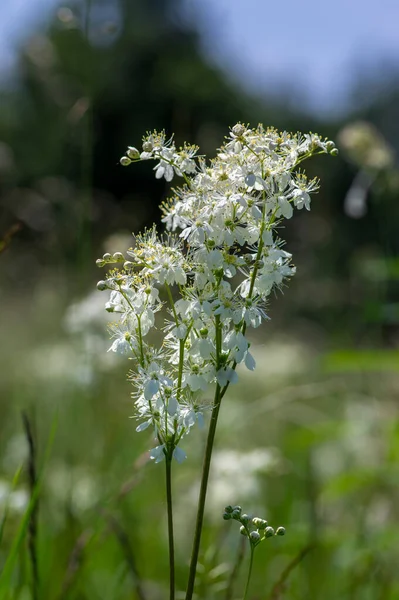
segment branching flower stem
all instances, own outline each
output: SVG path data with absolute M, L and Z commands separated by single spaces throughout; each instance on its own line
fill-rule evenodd
M 333 142 L 314 134 L 292 134 L 260 125 L 254 129 L 237 122 L 210 165 L 197 155 L 198 147 L 186 144 L 178 150 L 172 138 L 167 139 L 164 131 L 148 133 L 143 139 L 142 152 L 130 145 L 120 161 L 124 167 L 139 160 L 156 160 L 155 177 L 170 182 L 176 174 L 186 182 L 174 191 L 175 196 L 163 205 L 163 221 L 172 233 L 165 238 L 157 235 L 155 227 L 136 237 L 135 246 L 127 251 L 128 260 L 121 252 L 106 253 L 96 261 L 99 266 L 123 264 L 123 269 L 113 268 L 97 287 L 111 292 L 106 307 L 108 313 L 120 313 L 120 321 L 109 326 L 114 339 L 110 350 L 123 354 L 132 353 L 138 364 L 129 376 L 135 387 L 134 396 L 137 418 L 141 421 L 136 430 L 142 431 L 153 425 L 158 443 L 149 453 L 156 463 L 166 461 L 166 489 L 169 536 L 170 600 L 175 598 L 174 547 L 172 510 L 171 465 L 172 458 L 180 463 L 187 457 L 179 444 L 197 421 L 201 422 L 209 404 L 200 400 L 199 392 L 214 383 L 215 392 L 205 450 L 186 598 L 192 600 L 195 582 L 212 454 L 221 402 L 230 384 L 239 379 L 235 371 L 238 364 L 244 364 L 251 372 L 256 366 L 246 334 L 248 327 L 257 328 L 267 317 L 264 309 L 268 296 L 296 271 L 291 254 L 282 248 L 284 242 L 277 236 L 277 224 L 293 216 L 294 208 L 310 210 L 311 195 L 319 189 L 318 179 L 308 180 L 305 173 L 295 169 L 304 159 L 321 152 L 334 155 L 338 152 Z M 155 325 L 155 315 L 163 305 L 159 297 L 159 285 L 165 285 L 172 319 L 164 318 L 164 340 L 159 348 L 144 339 Z M 253 544 L 275 533 L 263 520 L 253 518 L 254 531 L 243 529 Z M 224 514 L 247 525 L 249 517 L 232 508 Z M 180 299 L 175 302 L 170 286 L 178 286 Z M 236 271 L 242 274 L 242 280 L 237 286 L 233 280 Z M 253 559 L 252 553 L 246 592 L 247 596 Z

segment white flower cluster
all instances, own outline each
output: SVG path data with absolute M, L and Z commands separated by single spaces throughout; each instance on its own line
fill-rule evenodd
M 314 134 L 291 134 L 260 126 L 254 130 L 238 123 L 231 129 L 229 137 L 209 166 L 202 157 L 195 158 L 197 147 L 186 145 L 177 152 L 172 140 L 166 141 L 165 134 L 155 132 L 145 136 L 142 153 L 130 146 L 120 162 L 125 165 L 141 160 L 156 160 L 155 175 L 170 181 L 175 174 L 184 178 L 184 185 L 175 191 L 175 196 L 163 206 L 164 222 L 171 234 L 160 238 L 153 229 L 137 237 L 127 259 L 121 253 L 107 254 L 97 261 L 99 266 L 123 262 L 122 269 L 113 269 L 97 288 L 111 290 L 110 301 L 105 305 L 108 311 L 120 314 L 120 321 L 110 327 L 114 340 L 110 350 L 130 354 L 136 361 L 137 367 L 130 376 L 135 388 L 134 394 L 139 432 L 152 425 L 159 443 L 150 453 L 157 463 L 166 455 L 181 461 L 186 456 L 178 445 L 181 439 L 197 421 L 201 421 L 206 404 L 200 397 L 210 384 L 215 384 L 219 399 L 223 396 L 229 384 L 237 381 L 236 366 L 242 362 L 251 371 L 256 367 L 246 335 L 248 327 L 257 328 L 266 318 L 266 301 L 272 290 L 296 272 L 291 259 L 275 229 L 283 218 L 291 218 L 294 208 L 310 210 L 310 195 L 318 189 L 318 180 L 309 180 L 297 167 L 305 159 L 317 153 L 336 153 L 335 144 Z M 162 307 L 159 292 L 160 285 L 166 289 L 168 315 L 163 324 L 163 341 L 159 349 L 148 342 L 146 336 L 155 325 L 155 315 Z

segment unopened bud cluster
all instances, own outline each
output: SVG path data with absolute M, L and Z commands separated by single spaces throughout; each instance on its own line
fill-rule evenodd
M 266 520 L 256 517 L 252 517 L 242 512 L 241 507 L 228 505 L 224 508 L 223 519 L 226 520 L 236 520 L 241 524 L 240 531 L 241 534 L 248 538 L 251 545 L 255 547 L 262 541 L 267 538 L 285 535 L 285 528 L 280 526 L 275 530 L 273 527 L 269 526 Z

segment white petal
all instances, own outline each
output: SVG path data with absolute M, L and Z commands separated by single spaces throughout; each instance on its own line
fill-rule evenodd
M 247 352 L 247 354 L 245 358 L 245 364 L 248 369 L 252 371 L 255 369 L 256 365 L 255 359 L 253 357 L 250 353 L 251 352 Z
M 201 339 L 198 343 L 198 350 L 201 357 L 201 358 L 206 359 L 205 360 L 210 358 L 212 353 L 214 349 L 213 345 L 211 341 L 207 339 Z
M 187 457 L 186 453 L 179 447 L 176 447 L 173 452 L 173 456 L 177 462 L 181 464 Z
M 165 180 L 168 182 L 172 181 L 174 174 L 173 168 L 171 165 L 167 165 L 165 169 Z
M 278 202 L 280 209 L 281 213 L 285 218 L 289 219 L 292 217 L 293 213 L 293 208 L 292 206 L 284 196 L 280 196 L 282 197 L 279 197 Z
M 169 415 L 172 416 L 176 415 L 179 409 L 179 404 L 175 397 L 172 396 L 168 401 L 168 403 L 167 410 Z
M 273 235 L 271 230 L 265 229 L 262 235 L 262 237 L 263 243 L 268 246 L 271 245 L 273 245 Z
M 245 178 L 245 182 L 247 186 L 252 187 L 255 185 L 256 179 L 255 174 L 253 173 L 249 173 Z
M 161 445 L 154 448 L 150 451 L 150 458 L 156 462 L 154 463 L 158 463 L 163 460 L 165 456 L 164 451 L 164 445 Z
M 155 175 L 156 179 L 161 179 L 163 176 L 165 171 L 164 167 L 160 166 L 159 165 L 156 169 L 156 173 Z
M 159 388 L 159 384 L 158 380 L 152 379 L 151 379 L 145 384 L 144 389 L 144 396 L 146 400 L 149 400 L 158 392 Z
M 140 425 L 136 427 L 136 432 L 140 432 L 148 428 L 150 424 L 150 421 L 147 421 L 140 424 Z

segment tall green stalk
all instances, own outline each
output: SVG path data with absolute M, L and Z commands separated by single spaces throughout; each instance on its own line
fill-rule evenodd
M 172 500 L 171 475 L 171 471 L 172 455 L 169 451 L 165 457 L 166 471 L 166 489 L 167 507 L 168 529 L 169 551 L 169 574 L 170 590 L 169 599 L 174 600 L 175 596 L 175 570 L 174 547 L 173 509 Z
M 200 545 L 203 523 L 205 503 L 210 469 L 213 446 L 218 418 L 221 402 L 223 396 L 221 387 L 217 383 L 215 394 L 214 403 L 212 411 L 206 446 L 204 458 L 199 498 L 196 522 L 188 581 L 186 595 L 186 600 L 191 600 L 193 595 L 196 573 Z

